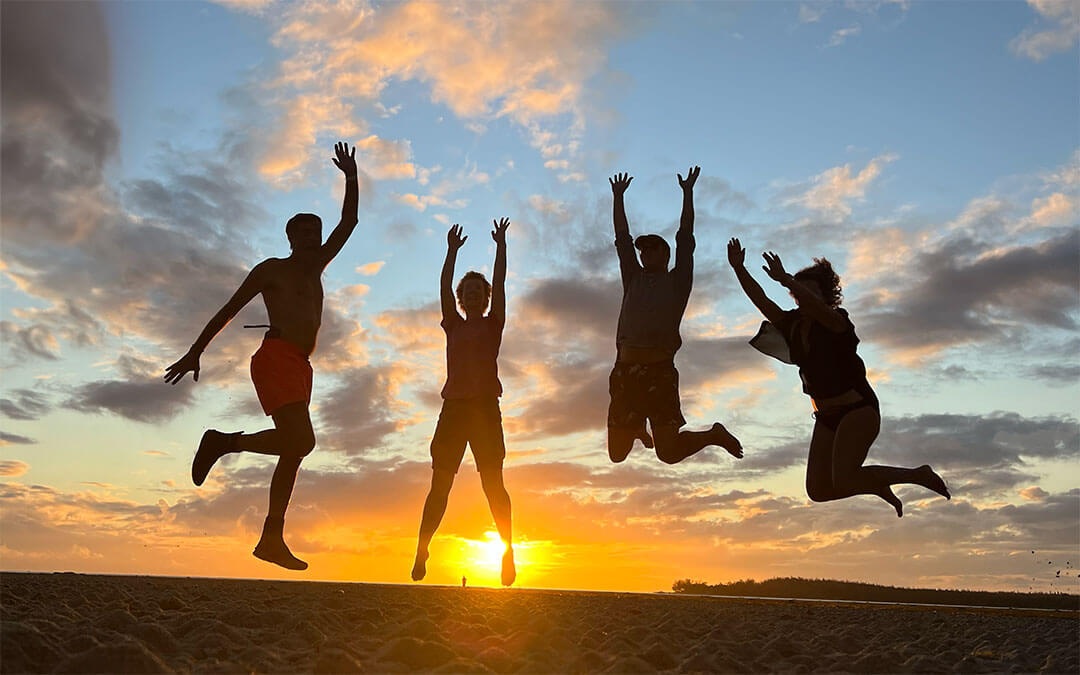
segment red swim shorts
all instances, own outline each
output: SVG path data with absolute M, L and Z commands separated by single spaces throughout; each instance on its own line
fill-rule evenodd
M 265 338 L 261 346 L 251 358 L 250 373 L 257 395 L 264 412 L 268 417 L 285 404 L 302 401 L 310 402 L 313 371 L 306 354 L 294 344 L 280 338 Z

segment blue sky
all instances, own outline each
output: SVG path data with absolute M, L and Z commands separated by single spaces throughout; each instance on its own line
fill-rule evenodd
M 259 258 L 287 255 L 283 224 L 295 211 L 319 212 L 328 233 L 340 212 L 341 178 L 329 160 L 334 140 L 356 141 L 364 178 L 358 231 L 324 276 L 328 305 L 315 366 L 319 447 L 301 476 L 294 521 L 312 555 L 324 555 L 322 578 L 401 580 L 419 509 L 444 362 L 434 305 L 447 225 L 460 222 L 469 236 L 457 273 L 491 266 L 490 221 L 510 217 L 508 330 L 501 360 L 518 532 L 563 565 L 536 562 L 531 584 L 653 589 L 686 575 L 715 580 L 786 573 L 795 554 L 805 574 L 917 584 L 1019 587 L 1028 579 L 1003 533 L 1023 533 L 1024 546 L 1076 550 L 1078 345 L 1077 334 L 1078 90 L 1077 13 L 1067 2 L 450 4 L 281 3 L 257 1 L 54 5 L 52 19 L 73 11 L 88 28 L 78 37 L 39 17 L 10 14 L 26 35 L 68 43 L 60 53 L 22 59 L 75 93 L 69 99 L 14 85 L 6 96 L 3 284 L 6 511 L 50 534 L 42 537 L 5 524 L 5 568 L 38 568 L 52 559 L 89 570 L 194 573 L 198 565 L 181 554 L 149 555 L 118 568 L 115 555 L 79 557 L 78 548 L 112 550 L 124 529 L 143 528 L 166 550 L 200 526 L 229 553 L 214 574 L 273 575 L 245 555 L 262 503 L 263 460 L 244 458 L 225 465 L 207 490 L 185 482 L 192 446 L 204 427 L 260 429 L 245 363 L 259 337 L 238 324 L 263 322 L 262 307 L 250 306 L 207 350 L 200 384 L 150 388 Z M 886 421 L 872 461 L 935 464 L 958 494 L 951 504 L 909 490 L 909 514 L 899 526 L 869 498 L 810 506 L 801 484 L 811 420 L 795 372 L 772 366 L 744 344 L 761 319 L 738 290 L 723 253 L 730 236 L 740 236 L 751 257 L 774 248 L 793 269 L 824 253 L 837 265 Z M 693 428 L 722 419 L 748 447 L 743 469 L 714 454 L 670 469 L 639 447 L 627 465 L 607 465 L 602 422 L 618 301 L 607 176 L 622 170 L 636 176 L 626 198 L 633 232 L 673 234 L 681 198 L 674 175 L 699 163 L 697 275 L 680 355 L 684 410 Z M 456 491 L 444 533 L 455 542 L 481 541 L 490 525 L 471 476 Z M 894 564 L 899 551 L 912 551 L 919 523 L 940 523 L 942 550 L 922 551 L 925 567 Z M 552 527 L 559 518 L 602 519 L 606 533 L 596 542 Z M 22 147 L 59 157 L 54 185 L 24 167 Z M 631 550 L 615 574 L 582 562 L 600 544 Z M 116 134 L 74 134 L 64 120 L 92 114 Z M 370 545 L 343 554 L 327 544 L 343 527 Z M 371 498 L 347 501 L 359 482 L 381 479 Z M 392 512 L 378 490 L 410 497 Z M 104 512 L 123 522 L 88 528 Z M 1030 513 L 1056 525 L 1030 529 Z

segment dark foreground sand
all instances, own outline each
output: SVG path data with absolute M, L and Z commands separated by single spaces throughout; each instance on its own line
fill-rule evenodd
M 0 578 L 0 669 L 4 672 L 219 672 L 409 672 L 419 670 L 485 672 L 703 672 L 1078 672 L 1080 624 L 1076 613 L 1047 616 L 1032 612 L 908 608 L 721 599 L 682 596 L 319 583 L 4 573 Z

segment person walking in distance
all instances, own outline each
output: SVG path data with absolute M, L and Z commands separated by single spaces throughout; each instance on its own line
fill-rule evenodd
M 497 246 L 491 284 L 480 272 L 467 272 L 456 287 L 456 297 L 452 287 L 457 252 L 467 239 L 458 225 L 452 226 L 447 235 L 447 252 L 440 279 L 441 323 L 447 339 L 447 378 L 441 393 L 443 404 L 431 444 L 432 470 L 431 486 L 424 505 L 411 578 L 418 581 L 425 577 L 430 542 L 443 517 L 451 487 L 468 445 L 471 449 L 496 526 L 505 548 L 501 563 L 501 582 L 508 587 L 516 578 L 512 545 L 511 502 L 503 481 L 504 441 L 499 404 L 502 387 L 498 377 L 497 361 L 505 319 L 506 236 L 510 220 L 504 218 L 495 222 L 491 235 Z M 463 318 L 457 309 L 459 305 L 464 312 Z
M 175 386 L 189 371 L 198 382 L 201 355 L 210 342 L 254 296 L 262 295 L 269 317 L 269 325 L 261 345 L 251 359 L 251 377 L 263 411 L 274 420 L 274 428 L 250 434 L 241 432 L 225 433 L 212 429 L 204 432 L 190 469 L 194 485 L 202 485 L 215 462 L 226 454 L 245 451 L 279 457 L 270 485 L 269 508 L 260 539 L 253 552 L 257 558 L 294 570 L 305 570 L 308 564 L 293 555 L 283 540 L 284 519 L 302 459 L 314 449 L 316 440 L 309 413 L 313 371 L 308 360 L 315 347 L 321 320 L 324 293 L 320 278 L 325 268 L 344 246 L 358 222 L 358 185 L 355 147 L 350 151 L 348 143 L 336 143 L 333 162 L 345 175 L 345 190 L 341 219 L 326 241 L 322 241 L 322 221 L 316 214 L 298 213 L 287 222 L 285 231 L 292 250 L 287 258 L 270 258 L 257 264 L 226 304 L 210 320 L 186 354 L 166 369 L 165 381 Z

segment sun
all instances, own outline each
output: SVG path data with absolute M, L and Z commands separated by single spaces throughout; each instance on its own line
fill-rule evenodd
M 483 565 L 492 565 L 497 566 L 501 564 L 501 560 L 506 548 L 497 531 L 489 530 L 484 533 L 483 539 L 475 542 L 477 550 L 475 563 Z

